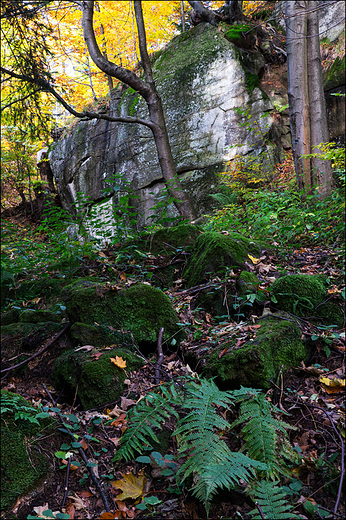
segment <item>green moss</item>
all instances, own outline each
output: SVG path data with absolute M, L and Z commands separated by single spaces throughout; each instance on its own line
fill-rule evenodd
M 131 335 L 128 333 L 124 333 L 120 331 L 113 331 L 108 326 L 102 325 L 90 325 L 83 323 L 75 322 L 71 328 L 71 335 L 78 341 L 80 345 L 92 345 L 97 348 L 117 344 L 122 344 L 131 345 Z
M 1 329 L 1 346 L 4 357 L 8 359 L 17 355 L 24 351 L 25 352 L 41 347 L 44 343 L 44 341 L 52 337 L 62 330 L 62 325 L 52 322 L 47 322 L 43 324 L 26 323 L 21 322 L 19 323 L 14 323 L 2 326 Z M 27 357 L 15 361 L 20 362 Z
M 7 412 L 1 417 L 1 511 L 8 511 L 15 503 L 19 497 L 31 491 L 41 483 L 49 468 L 49 463 L 46 457 L 34 448 L 34 436 L 40 427 L 19 419 L 14 420 L 14 414 Z M 10 392 L 6 392 L 2 390 L 0 395 L 14 395 L 20 398 L 18 403 L 32 409 L 34 416 L 38 412 L 25 399 Z
M 213 277 L 216 273 L 223 275 L 227 268 L 236 267 L 245 267 L 244 262 L 248 259 L 248 255 L 257 256 L 260 254 L 260 246 L 242 235 L 236 233 L 232 233 L 225 235 L 215 232 L 205 232 L 197 238 L 196 242 L 192 250 L 191 255 L 186 268 L 185 277 L 189 287 L 200 284 L 208 277 L 208 273 L 212 273 Z
M 3 326 L 18 322 L 20 313 L 19 309 L 11 309 L 11 310 L 1 313 L 1 325 Z
M 275 297 L 277 301 L 274 305 L 279 309 L 304 317 L 310 317 L 314 316 L 319 319 L 321 318 L 326 325 L 333 324 L 342 326 L 343 318 L 341 310 L 338 306 L 330 302 L 327 293 L 326 277 L 322 275 L 308 275 L 299 274 L 284 276 L 275 281 L 270 288 L 271 295 Z
M 78 385 L 77 394 L 84 409 L 88 409 L 114 401 L 122 395 L 123 391 L 123 382 L 128 376 L 130 372 L 142 366 L 145 362 L 135 354 L 126 349 L 119 347 L 111 350 L 95 349 L 91 350 L 68 351 L 61 355 L 56 361 L 54 366 L 53 381 L 56 387 L 59 388 L 65 387 L 65 391 L 71 391 L 71 395 L 73 396 Z M 110 359 L 117 356 L 126 361 L 126 372 L 112 363 Z M 101 354 L 101 356 L 95 358 L 95 354 Z
M 259 87 L 259 77 L 255 74 L 253 74 L 247 71 L 245 71 L 245 84 L 248 90 L 252 91 L 256 88 Z
M 345 55 L 341 58 L 337 57 L 329 69 L 325 72 L 324 76 L 323 85 L 325 91 L 327 91 L 337 87 L 345 84 Z
M 80 283 L 71 285 L 66 288 L 65 301 L 69 318 L 72 323 L 80 322 L 92 325 L 96 322 L 101 325 L 107 325 L 119 330 L 131 331 L 136 342 L 156 343 L 160 327 L 164 327 L 164 341 L 174 336 L 179 341 L 183 335 L 180 329 L 176 324 L 177 317 L 170 300 L 162 291 L 149 285 L 138 283 L 122 290 L 115 290 L 105 285 L 90 282 L 85 284 Z
M 308 354 L 307 348 L 303 344 L 301 340 L 301 332 L 298 326 L 290 321 L 281 319 L 279 314 L 277 318 L 270 316 L 260 322 L 261 326 L 254 339 L 237 349 L 233 346 L 234 342 L 229 344 L 229 352 L 219 358 L 220 351 L 226 348 L 224 344 L 206 359 L 206 365 L 203 371 L 204 377 L 212 377 L 216 376 L 218 381 L 225 387 L 230 388 L 245 386 L 268 389 L 271 385 L 270 380 L 275 380 L 281 368 L 285 369 L 300 365 L 302 360 L 306 361 Z
M 20 322 L 33 323 L 56 322 L 60 322 L 62 317 L 50 311 L 42 310 L 26 310 L 21 313 L 19 320 Z
M 252 27 L 248 25 L 244 24 L 234 24 L 236 25 L 231 25 L 225 33 L 225 37 L 231 42 L 236 44 L 240 44 L 244 38 L 243 33 L 245 33 L 250 30 L 251 30 Z
M 174 256 L 177 254 L 177 250 L 181 250 L 188 251 L 201 233 L 201 228 L 191 224 L 182 224 L 174 227 L 161 229 L 150 235 L 146 241 L 146 246 L 150 252 L 155 254 L 164 253 L 169 256 Z
M 237 283 L 238 288 L 241 295 L 245 295 L 251 293 L 255 293 L 257 290 L 260 283 L 260 282 L 256 275 L 253 273 L 246 271 L 242 271 L 239 276 Z

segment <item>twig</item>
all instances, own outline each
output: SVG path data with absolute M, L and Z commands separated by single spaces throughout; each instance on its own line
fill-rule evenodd
M 77 396 L 78 391 L 79 383 L 77 383 L 75 392 L 74 399 L 72 404 L 72 408 L 74 408 L 75 403 Z
M 259 502 L 255 502 L 255 505 L 258 510 L 261 517 L 261 519 L 265 520 L 265 517 L 259 504 L 257 503 Z
M 94 473 L 93 469 L 89 466 L 89 462 L 82 447 L 79 447 L 78 450 L 79 453 L 84 462 L 92 480 L 97 488 L 101 496 L 104 505 L 107 512 L 111 511 L 106 497 L 102 488 L 99 482 Z M 67 426 L 62 417 L 58 414 L 59 419 L 62 424 L 65 428 L 66 433 L 72 437 L 75 442 L 74 434 L 68 430 Z M 53 398 L 45 384 L 43 384 L 43 387 L 47 393 L 53 405 L 56 406 L 56 403 Z
M 162 348 L 162 340 L 164 328 L 162 327 L 161 326 L 158 336 L 157 350 L 159 356 L 157 361 L 155 365 L 155 383 L 158 384 L 160 383 L 160 371 L 162 363 L 164 358 Z
M 25 360 L 11 367 L 1 370 L 0 374 L 1 373 L 5 373 L 8 372 L 25 364 L 31 360 L 37 357 L 50 347 L 54 342 L 58 339 L 69 329 L 70 325 L 69 321 L 64 327 L 61 332 L 60 332 L 56 335 L 43 347 L 37 352 L 35 353 Z
M 65 505 L 68 493 L 68 489 L 69 477 L 71 462 L 71 457 L 69 457 L 68 460 L 67 471 L 66 476 L 65 487 L 65 491 L 61 507 L 62 509 Z

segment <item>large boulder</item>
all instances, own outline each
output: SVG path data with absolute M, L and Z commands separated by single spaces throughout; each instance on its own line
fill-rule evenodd
M 190 258 L 189 258 L 184 276 L 189 287 L 197 285 L 208 279 L 217 275 L 222 276 L 226 273 L 226 269 L 234 267 L 244 270 L 246 267 L 246 262 L 251 262 L 248 256 L 259 257 L 262 250 L 258 244 L 238 233 L 230 233 L 226 235 L 216 232 L 205 232 L 198 237 L 192 249 Z
M 94 348 L 91 344 L 77 349 L 65 352 L 56 360 L 54 365 L 53 382 L 57 388 L 64 388 L 65 394 L 70 394 L 72 400 L 76 394 L 82 405 L 83 409 L 90 409 L 116 400 L 123 394 L 124 382 L 128 377 L 131 377 L 130 372 L 145 364 L 144 360 L 134 353 L 120 346 L 118 346 L 108 349 L 100 349 Z M 125 362 L 124 369 L 112 362 L 112 359 L 117 361 L 117 356 L 121 363 Z
M 271 285 L 270 290 L 271 296 L 275 307 L 281 310 L 289 312 L 298 316 L 316 318 L 321 321 L 326 325 L 331 325 L 342 326 L 343 322 L 343 314 L 340 306 L 331 301 L 331 296 L 327 292 L 328 283 L 325 275 L 314 275 L 296 274 L 283 276 L 279 278 Z
M 271 385 L 271 380 L 275 382 L 280 370 L 286 370 L 291 367 L 300 366 L 301 361 L 306 361 L 309 353 L 308 347 L 301 342 L 301 329 L 287 316 L 279 313 L 265 318 L 259 322 L 261 326 L 253 339 L 238 347 L 235 340 L 231 340 L 228 345 L 224 344 L 205 357 L 205 365 L 201 374 L 206 377 L 216 377 L 216 381 L 220 383 L 224 388 L 237 388 L 241 385 L 247 387 L 268 389 Z
M 78 282 L 70 285 L 65 288 L 64 296 L 67 313 L 72 324 L 77 322 L 89 325 L 105 325 L 115 330 L 131 332 L 135 341 L 142 346 L 148 346 L 153 352 L 153 346 L 156 345 L 160 328 L 164 327 L 163 341 L 170 341 L 174 337 L 177 342 L 182 338 L 182 332 L 177 323 L 177 316 L 169 298 L 160 290 L 144 283 L 135 283 L 127 287 L 120 288 L 114 284 L 104 284 L 88 282 Z
M 50 463 L 43 451 L 36 445 L 38 441 L 35 437 L 37 432 L 47 425 L 47 419 L 40 426 L 40 421 L 36 419 L 38 424 L 32 422 L 38 411 L 25 399 L 17 394 L 3 390 L 1 390 L 1 401 L 2 409 L 6 411 L 1 413 L 1 512 L 10 511 L 20 496 L 31 492 L 42 483 L 50 467 Z M 16 413 L 20 416 L 15 418 Z

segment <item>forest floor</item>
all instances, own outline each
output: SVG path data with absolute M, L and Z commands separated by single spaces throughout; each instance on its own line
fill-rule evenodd
M 10 371 L 1 381 L 3 388 L 21 395 L 33 403 L 50 406 L 58 400 L 61 413 L 77 415 L 80 426 L 79 435 L 92 435 L 92 440 L 84 447 L 87 458 L 96 464 L 94 468 L 112 512 L 105 513 L 104 503 L 97 488 L 81 467 L 70 468 L 67 479 L 67 469 L 54 455 L 67 440 L 63 432 L 57 431 L 39 443 L 52 462 L 52 470 L 39 489 L 24 497 L 20 497 L 11 512 L 3 513 L 1 518 L 47 518 L 41 513 L 48 508 L 54 512 L 65 512 L 73 519 L 123 518 L 192 519 L 207 518 L 203 505 L 194 498 L 187 487 L 177 485 L 174 476 L 158 477 L 150 465 L 134 461 L 118 463 L 115 468 L 111 458 L 127 425 L 126 414 L 129 407 L 157 386 L 154 365 L 149 361 L 143 368 L 132 374 L 126 391 L 119 401 L 93 410 L 80 411 L 77 403 L 64 403 L 64 398 L 51 385 L 52 366 L 61 346 L 46 350 L 42 355 L 32 360 L 23 374 L 13 376 Z M 289 413 L 282 418 L 296 428 L 289 431 L 289 439 L 301 458 L 301 464 L 292 470 L 292 478 L 282 480 L 295 511 L 302 519 L 333 518 L 345 518 L 345 496 L 339 484 L 344 477 L 343 449 L 345 433 L 344 413 L 345 365 L 345 332 L 334 329 L 319 330 L 307 320 L 301 320 L 301 333 L 315 337 L 315 349 L 306 365 L 298 366 L 284 374 L 267 393 L 267 397 L 279 408 Z M 186 339 L 178 352 L 166 351 L 162 367 L 168 379 L 198 372 L 198 366 L 189 366 L 190 353 L 211 347 L 221 341 L 229 323 L 220 323 L 208 313 L 191 310 L 196 293 L 181 291 L 176 287 L 170 290 L 180 321 L 192 325 Z M 318 246 L 293 250 L 284 255 L 279 254 L 267 255 L 254 265 L 253 272 L 261 277 L 264 287 L 270 285 L 278 272 L 314 274 L 325 274 L 333 279 L 341 278 L 340 252 Z M 211 519 L 248 519 L 254 504 L 245 494 L 239 492 L 220 492 L 212 503 L 209 515 Z M 119 480 L 124 482 L 124 490 L 141 487 L 138 497 L 149 496 L 158 498 L 142 512 L 136 507 L 142 498 L 119 499 Z M 255 324 L 259 317 L 254 314 L 246 321 L 238 323 L 238 340 L 242 341 L 251 335 L 249 321 Z M 14 223 L 18 221 L 25 226 L 26 218 L 20 214 L 7 218 Z M 335 386 L 321 383 L 321 375 L 330 380 L 336 379 L 341 382 Z M 176 453 L 175 439 L 171 439 L 165 454 Z M 331 300 L 341 288 L 331 286 L 330 295 Z M 66 481 L 68 488 L 67 498 L 64 503 Z M 166 424 L 167 429 L 173 429 L 173 424 Z

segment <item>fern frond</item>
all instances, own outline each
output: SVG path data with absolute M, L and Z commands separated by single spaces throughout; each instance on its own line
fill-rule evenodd
M 290 520 L 299 519 L 299 517 L 291 512 L 293 507 L 285 501 L 285 493 L 281 488 L 276 485 L 279 482 L 267 481 L 262 481 L 253 489 L 253 499 L 259 504 L 266 520 Z M 256 508 L 249 513 L 253 516 L 253 520 L 260 520 L 261 516 Z
M 287 468 L 278 455 L 279 431 L 283 439 L 287 438 L 287 433 L 286 429 L 294 427 L 272 416 L 273 411 L 279 410 L 266 400 L 264 394 L 259 394 L 254 396 L 247 401 L 243 400 L 240 407 L 240 414 L 238 419 L 232 423 L 232 427 L 241 424 L 246 423 L 241 430 L 244 437 L 244 444 L 241 451 L 244 451 L 251 458 L 267 464 L 267 477 L 276 478 L 280 472 L 282 474 L 287 474 Z
M 208 464 L 200 474 L 194 488 L 193 493 L 197 498 L 203 502 L 206 508 L 207 514 L 209 513 L 210 503 L 214 494 L 223 488 L 228 490 L 237 487 L 240 479 L 247 482 L 255 476 L 255 469 L 265 471 L 267 466 L 261 462 L 253 461 L 241 453 L 229 451 L 224 459 L 216 463 Z
M 113 459 L 113 462 L 123 458 L 127 461 L 133 458 L 136 451 L 142 453 L 145 445 L 150 446 L 152 441 L 159 443 L 158 439 L 153 428 L 161 429 L 163 423 L 172 416 L 179 418 L 174 406 L 181 405 L 182 401 L 182 396 L 176 390 L 173 383 L 168 385 L 161 385 L 160 390 L 161 394 L 157 393 L 151 392 L 132 409 L 128 412 L 128 427 L 121 439 L 121 446 Z

